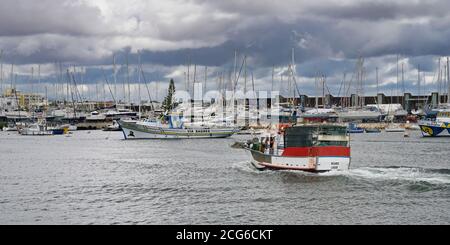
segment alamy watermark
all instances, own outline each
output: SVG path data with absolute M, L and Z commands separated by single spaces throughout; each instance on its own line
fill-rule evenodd
M 202 83 L 195 83 L 192 91 L 177 90 L 174 95 L 174 100 L 181 105 L 176 112 L 183 116 L 185 121 L 193 123 L 205 124 L 212 123 L 216 125 L 239 126 L 244 126 L 257 125 L 266 126 L 272 124 L 276 124 L 280 122 L 280 115 L 287 115 L 282 113 L 282 108 L 279 101 L 280 95 L 279 91 L 244 91 L 240 90 L 232 91 L 221 91 L 217 90 L 203 91 Z

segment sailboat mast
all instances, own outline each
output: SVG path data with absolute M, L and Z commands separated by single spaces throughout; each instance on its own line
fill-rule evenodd
M 196 64 L 194 64 L 194 68 L 193 81 L 192 89 L 193 93 L 193 98 L 194 96 L 195 90 L 196 76 Z
M 11 71 L 10 76 L 11 82 L 10 87 L 12 92 L 13 87 L 14 75 L 14 64 L 11 64 Z
M 114 87 L 114 97 L 117 98 L 118 98 L 117 95 L 117 85 L 116 70 L 116 62 L 115 53 L 113 56 L 113 71 Z M 116 103 L 116 107 L 117 109 L 117 105 Z
M 447 103 L 450 104 L 450 74 L 449 63 L 450 65 L 449 57 L 447 57 L 447 84 L 448 88 L 447 95 Z
M 206 85 L 207 81 L 207 71 L 208 67 L 206 65 L 205 67 L 205 73 L 204 76 L 205 74 L 204 79 L 203 93 L 207 92 L 206 91 L 206 87 L 207 89 Z
M 379 89 L 379 80 L 378 71 L 378 67 L 376 67 L 376 87 L 377 95 L 378 97 Z
M 36 90 L 36 93 L 39 94 L 40 90 L 39 91 L 41 80 L 41 74 L 40 63 L 38 66 L 38 82 Z
M 34 94 L 34 82 L 33 84 L 34 80 L 34 68 L 32 65 L 31 70 L 31 94 Z M 28 103 L 28 107 L 31 108 L 31 104 L 34 102 L 34 98 L 33 97 L 35 96 L 33 96 L 29 99 Z
M 322 107 L 325 108 L 325 77 L 326 76 L 322 75 Z
M 274 87 L 274 71 L 275 67 L 273 64 L 272 71 L 272 76 L 271 87 L 271 91 L 273 91 Z
M 188 57 L 187 72 L 187 78 L 186 89 L 189 94 L 190 94 L 190 90 L 189 92 L 190 88 L 190 57 Z
M 418 96 L 420 96 L 421 91 L 420 81 L 421 83 L 420 79 L 421 81 L 420 76 L 420 65 L 418 65 Z
M 396 60 L 396 96 L 397 98 L 396 99 L 398 104 L 399 99 L 398 97 L 399 81 L 399 56 L 397 53 Z
M 315 101 L 315 106 L 317 110 L 318 108 L 318 101 L 319 93 L 317 92 L 319 92 L 318 88 L 319 90 L 318 85 L 318 80 L 317 75 L 316 73 L 315 82 L 315 88 L 316 92 Z
M 233 81 L 236 81 L 237 77 L 235 76 L 237 76 L 236 72 L 237 66 L 237 50 L 235 50 L 234 55 L 234 69 L 233 73 L 234 71 L 233 75 L 234 73 L 233 77 Z
M 126 58 L 126 68 L 127 78 L 128 92 L 127 90 L 128 94 L 128 103 L 131 107 L 131 96 L 130 87 L 129 70 L 129 53 L 127 53 Z
M 404 71 L 404 63 L 402 62 L 401 70 L 402 74 L 402 79 L 401 77 L 402 81 L 402 94 L 404 95 L 406 91 L 405 90 Z
M 139 113 L 139 121 L 141 118 L 141 86 L 140 88 L 141 80 L 141 76 L 139 70 L 141 67 L 141 60 L 140 53 L 138 50 L 138 64 L 139 68 L 137 69 L 138 75 L 138 98 L 139 102 L 138 100 L 139 105 L 138 103 Z
M 441 96 L 442 81 L 441 76 L 442 75 L 441 72 L 441 57 L 439 57 L 438 60 L 438 75 L 437 82 L 438 92 L 438 96 Z M 440 104 L 440 99 L 438 99 L 439 101 Z
M 247 91 L 247 68 L 246 55 L 244 58 L 244 95 Z
M 2 60 L 3 56 L 3 50 L 0 50 L 0 96 L 3 92 L 3 58 Z

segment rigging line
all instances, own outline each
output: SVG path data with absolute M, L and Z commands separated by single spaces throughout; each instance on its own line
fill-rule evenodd
M 344 76 L 339 88 L 338 96 L 337 97 L 341 96 L 340 95 L 341 90 L 343 85 L 345 82 L 346 73 L 344 73 Z
M 73 86 L 74 86 L 76 98 L 77 100 L 77 102 L 81 102 L 83 105 L 83 101 L 80 92 L 79 94 L 78 86 L 76 82 L 75 75 L 76 74 L 72 73 Z
M 300 96 L 300 92 L 298 87 L 296 79 L 292 69 L 290 65 L 288 69 L 290 70 L 290 71 L 292 75 L 293 80 L 295 85 L 296 90 L 298 95 Z
M 71 91 L 72 104 L 74 112 L 74 117 L 73 117 L 75 120 L 76 116 L 76 107 L 73 96 L 73 92 Z M 72 79 L 70 75 L 69 69 L 67 69 L 67 75 L 68 83 L 70 83 Z
M 237 77 L 236 78 L 235 83 L 233 89 L 233 91 L 235 91 L 237 86 L 238 81 L 240 77 L 244 64 L 246 57 L 245 55 L 242 63 Z
M 101 68 L 105 81 L 107 84 L 109 90 L 114 102 L 115 105 L 116 103 L 116 102 L 115 98 L 111 89 L 105 73 L 103 68 Z
M 154 108 L 151 96 L 147 82 L 144 71 L 143 72 L 142 65 L 140 65 L 140 69 L 142 74 L 143 80 L 144 78 L 144 83 L 148 94 L 151 106 L 151 109 L 154 110 Z

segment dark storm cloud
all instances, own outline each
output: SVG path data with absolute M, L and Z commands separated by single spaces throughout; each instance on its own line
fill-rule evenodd
M 113 54 L 119 66 L 123 66 L 127 53 L 130 64 L 137 64 L 136 50 L 141 50 L 141 59 L 144 64 L 166 67 L 158 72 L 149 72 L 148 80 L 167 80 L 167 76 L 177 67 L 188 63 L 219 68 L 226 71 L 230 71 L 234 61 L 234 51 L 238 51 L 238 67 L 244 55 L 248 56 L 248 67 L 261 82 L 270 76 L 272 66 L 286 67 L 291 59 L 291 49 L 295 49 L 298 77 L 313 78 L 319 73 L 326 76 L 332 88 L 337 89 L 344 73 L 351 74 L 355 68 L 356 59 L 361 56 L 367 59 L 368 85 L 374 85 L 374 67 L 380 67 L 380 77 L 389 78 L 396 75 L 395 57 L 398 53 L 408 61 L 408 69 L 412 70 L 420 64 L 422 70 L 428 72 L 436 70 L 437 56 L 450 56 L 450 2 L 442 0 L 420 1 L 331 1 L 301 1 L 287 0 L 282 2 L 266 0 L 254 1 L 210 1 L 198 0 L 185 2 L 171 1 L 134 1 L 132 5 L 119 1 L 89 1 L 81 0 L 71 1 L 49 0 L 36 1 L 28 0 L 4 0 L 0 9 L 0 49 L 4 50 L 3 61 L 7 63 L 30 64 L 59 62 L 89 67 L 86 80 L 91 81 L 102 79 L 98 69 L 99 65 L 111 65 Z M 305 84 L 305 88 L 311 88 L 311 84 Z
M 315 6 L 310 10 L 315 14 L 329 18 L 342 19 L 353 19 L 370 21 L 377 20 L 390 19 L 413 18 L 427 17 L 431 16 L 439 18 L 449 15 L 448 11 L 450 3 L 447 1 L 426 0 L 428 1 L 354 1 L 353 3 L 347 4 L 329 5 Z

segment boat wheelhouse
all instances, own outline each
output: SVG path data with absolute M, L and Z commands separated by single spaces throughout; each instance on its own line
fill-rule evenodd
M 323 124 L 321 125 L 304 125 L 285 128 L 283 132 L 269 133 L 262 134 L 251 142 L 248 142 L 244 148 L 248 153 L 251 159 L 251 163 L 258 169 L 289 170 L 298 170 L 310 172 L 320 172 L 348 170 L 350 163 L 350 137 L 346 126 L 328 125 Z

